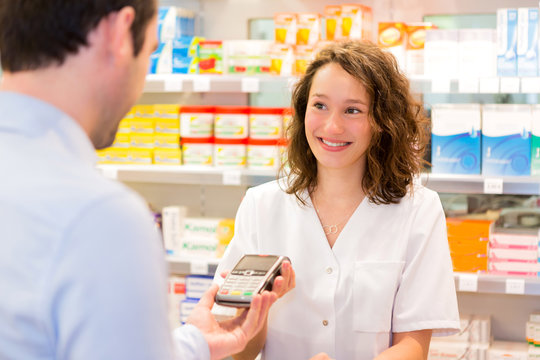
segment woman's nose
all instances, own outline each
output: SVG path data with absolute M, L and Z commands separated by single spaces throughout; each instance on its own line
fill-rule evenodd
M 330 133 L 341 134 L 344 130 L 343 125 L 343 120 L 340 113 L 332 112 L 328 117 L 326 121 L 325 128 L 326 131 Z

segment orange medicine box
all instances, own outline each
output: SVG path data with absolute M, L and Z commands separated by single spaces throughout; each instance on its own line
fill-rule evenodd
M 324 12 L 324 22 L 325 26 L 324 35 L 325 40 L 334 40 L 342 38 L 341 31 L 341 5 L 326 5 Z
M 297 28 L 297 15 L 294 13 L 278 13 L 274 15 L 275 37 L 275 42 L 279 44 L 288 44 L 292 45 L 296 44 Z
M 393 54 L 396 58 L 402 69 L 405 69 L 406 65 L 405 51 L 406 43 L 406 24 L 399 22 L 380 22 L 378 25 L 378 35 L 377 39 L 378 45 Z
M 319 13 L 298 13 L 297 16 L 297 22 L 296 45 L 315 45 L 320 39 L 320 35 L 321 21 Z
M 487 272 L 488 266 L 488 258 L 485 256 L 479 256 L 478 254 L 462 255 L 458 255 L 452 254 L 452 258 L 453 268 L 454 272 L 474 272 L 472 273 L 481 272 Z
M 479 238 L 489 238 L 493 223 L 493 221 L 489 220 L 475 220 L 469 219 L 451 218 L 447 218 L 446 220 L 448 236 L 472 237 Z
M 493 222 L 486 220 L 475 220 L 452 218 L 446 218 L 447 226 L 448 240 L 454 271 L 459 272 L 483 272 L 487 271 L 488 265 L 488 251 L 489 237 Z
M 372 40 L 372 34 L 371 30 L 373 18 L 372 9 L 367 6 L 359 4 L 343 4 L 341 7 L 341 27 L 342 37 L 348 39 L 353 39 Z
M 426 36 L 426 30 L 436 28 L 432 23 L 413 23 L 406 25 L 406 51 L 405 49 L 406 57 L 406 69 L 408 74 L 423 75 L 424 71 L 424 48 Z

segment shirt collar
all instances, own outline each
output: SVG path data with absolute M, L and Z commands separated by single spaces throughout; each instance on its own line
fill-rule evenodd
M 36 137 L 48 132 L 55 132 L 66 151 L 83 161 L 89 164 L 94 165 L 97 159 L 95 150 L 88 136 L 77 122 L 64 112 L 50 104 L 37 98 L 19 93 L 12 92 L 0 91 L 0 132 L 8 132 L 17 133 L 31 137 Z

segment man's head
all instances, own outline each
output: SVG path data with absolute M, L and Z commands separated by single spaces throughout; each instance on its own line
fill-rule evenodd
M 98 25 L 101 20 L 110 14 L 128 6 L 134 9 L 136 15 L 131 27 L 134 55 L 137 55 L 143 46 L 146 27 L 156 11 L 156 5 L 155 0 L 22 0 L 11 1 L 0 1 L 0 57 L 3 70 L 13 72 L 28 70 L 34 70 L 52 65 L 61 65 L 68 55 L 76 54 L 82 46 L 88 46 L 88 34 Z
M 87 133 L 95 148 L 99 149 L 112 145 L 119 122 L 142 93 L 150 55 L 157 46 L 157 19 L 156 0 L 10 0 L 0 2 L 0 59 L 5 73 L 2 87 L 6 90 L 21 92 L 42 99 L 61 109 L 77 121 Z

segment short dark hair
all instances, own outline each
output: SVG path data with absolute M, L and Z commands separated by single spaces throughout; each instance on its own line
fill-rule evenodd
M 415 175 L 419 174 L 424 163 L 423 156 L 429 135 L 429 121 L 426 117 L 422 105 L 414 99 L 409 90 L 409 82 L 400 69 L 394 56 L 371 43 L 360 41 L 346 41 L 332 44 L 322 50 L 308 67 L 305 74 L 296 85 L 292 95 L 292 102 L 294 114 L 287 130 L 289 141 L 287 152 L 287 162 L 283 164 L 280 173 L 284 175 L 289 174 L 286 192 L 295 195 L 300 202 L 305 205 L 305 191 L 312 192 L 317 186 L 317 161 L 310 148 L 305 133 L 305 118 L 310 89 L 315 75 L 323 66 L 332 63 L 337 64 L 364 86 L 370 98 L 369 112 L 372 130 L 372 138 L 366 153 L 367 162 L 364 177 L 360 179 L 364 192 L 371 202 L 378 204 L 398 203 L 406 193 Z
M 61 65 L 69 54 L 76 54 L 81 46 L 88 46 L 88 35 L 99 23 L 103 18 L 127 6 L 133 7 L 135 11 L 135 18 L 131 28 L 133 39 L 134 55 L 138 54 L 144 42 L 146 29 L 149 21 L 156 12 L 156 0 L 0 0 L 0 59 L 2 67 L 5 71 L 13 72 L 38 69 L 55 64 Z

